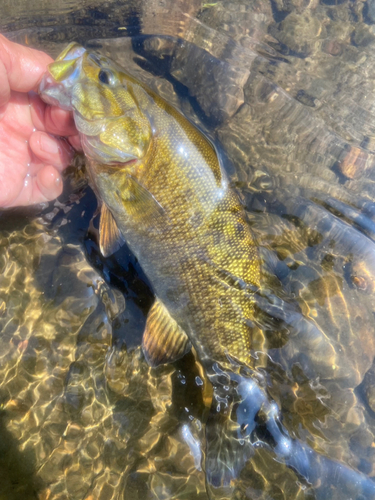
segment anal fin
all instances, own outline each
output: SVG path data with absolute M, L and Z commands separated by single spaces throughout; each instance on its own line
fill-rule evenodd
M 107 206 L 103 202 L 103 205 L 101 209 L 101 213 L 99 227 L 99 242 L 100 250 L 103 256 L 106 257 L 112 254 L 120 248 L 123 244 L 124 240 L 118 228 L 114 218 Z
M 142 346 L 145 357 L 149 365 L 153 367 L 166 363 L 171 363 L 179 359 L 191 349 L 191 344 L 186 334 L 177 323 L 170 315 L 164 305 L 160 300 L 156 299 L 151 309 L 147 318 L 146 327 L 143 336 Z

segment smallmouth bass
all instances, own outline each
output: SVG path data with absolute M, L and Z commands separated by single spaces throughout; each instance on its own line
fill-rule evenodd
M 118 248 L 124 238 L 152 283 L 157 299 L 149 315 L 143 341 L 143 349 L 150 366 L 175 361 L 194 346 L 200 360 L 214 360 L 226 364 L 229 357 L 251 367 L 251 352 L 265 350 L 265 339 L 253 322 L 254 307 L 253 294 L 260 286 L 260 260 L 243 208 L 232 190 L 213 146 L 187 119 L 166 102 L 118 68 L 107 58 L 86 51 L 76 44 L 71 44 L 49 67 L 49 74 L 43 80 L 40 91 L 44 100 L 72 110 L 88 163 L 89 176 L 102 205 L 100 228 L 100 247 L 104 255 L 108 255 Z

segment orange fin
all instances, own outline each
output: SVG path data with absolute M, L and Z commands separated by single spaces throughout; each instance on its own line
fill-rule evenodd
M 101 210 L 100 222 L 99 227 L 99 242 L 100 250 L 103 256 L 106 257 L 112 254 L 120 248 L 123 244 L 124 240 L 118 228 L 114 218 L 112 214 L 104 203 Z
M 143 335 L 142 347 L 146 359 L 149 365 L 153 367 L 166 363 L 171 363 L 179 359 L 191 349 L 191 344 L 186 334 L 171 316 L 161 301 L 156 299 L 148 315 L 145 331 Z

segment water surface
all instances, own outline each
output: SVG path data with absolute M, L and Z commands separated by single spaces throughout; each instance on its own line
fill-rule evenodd
M 279 297 L 284 320 L 280 328 L 271 323 L 267 331 L 269 363 L 260 370 L 270 395 L 278 405 L 287 432 L 319 453 L 373 479 L 375 467 L 374 440 L 375 409 L 374 380 L 375 175 L 374 171 L 375 127 L 375 8 L 373 2 L 286 1 L 158 2 L 32 2 L 4 2 L 0 31 L 18 42 L 45 50 L 55 57 L 72 39 L 103 51 L 185 113 L 216 144 L 233 185 L 241 197 L 265 261 L 265 289 Z M 80 172 L 72 170 L 63 196 L 42 209 L 4 211 L 0 217 L 0 386 L 1 420 L 0 499 L 194 499 L 221 498 L 250 499 L 338 499 L 361 498 L 339 479 L 322 477 L 320 483 L 310 484 L 261 446 L 229 489 L 208 488 L 199 453 L 205 446 L 204 375 L 191 354 L 176 364 L 150 370 L 139 347 L 145 319 L 154 296 L 137 262 L 125 247 L 107 260 L 99 255 L 96 236 L 95 198 Z M 315 327 L 314 333 L 288 312 L 287 304 Z

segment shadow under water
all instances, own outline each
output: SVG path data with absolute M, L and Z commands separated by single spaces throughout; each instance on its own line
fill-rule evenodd
M 20 451 L 18 442 L 7 428 L 8 421 L 12 417 L 2 410 L 0 413 L 0 476 L 1 486 L 0 499 L 18 500 L 21 498 L 27 500 L 36 500 L 39 494 L 44 488 L 43 483 L 37 473 L 37 465 L 36 458 L 31 449 L 24 452 Z M 12 411 L 18 411 L 15 406 Z

